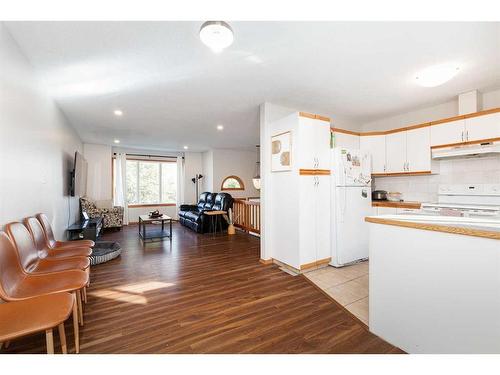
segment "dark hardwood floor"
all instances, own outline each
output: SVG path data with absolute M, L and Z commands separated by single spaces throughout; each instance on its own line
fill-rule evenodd
M 174 223 L 174 236 L 171 243 L 167 240 L 143 245 L 137 235 L 137 226 L 125 227 L 122 231 L 106 233 L 102 239 L 119 241 L 124 249 L 121 257 L 107 263 L 92 267 L 90 287 L 88 291 L 88 303 L 85 307 L 85 325 L 81 331 L 81 353 L 399 353 L 399 350 L 371 333 L 348 313 L 300 276 L 293 277 L 281 271 L 275 265 L 265 266 L 259 263 L 259 239 L 242 233 L 230 237 L 224 236 L 199 235 Z M 46 351 L 44 335 L 40 334 L 12 342 L 8 349 L 2 349 L 1 353 L 42 353 Z M 68 343 L 72 343 L 72 324 L 67 322 Z M 56 351 L 60 341 L 56 333 Z

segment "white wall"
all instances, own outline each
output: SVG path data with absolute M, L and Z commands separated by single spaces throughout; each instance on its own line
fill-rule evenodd
M 272 240 L 273 242 L 273 226 L 280 218 L 274 215 L 272 207 L 272 191 L 267 188 L 271 186 L 271 158 L 270 141 L 273 131 L 271 124 L 297 111 L 296 110 L 268 103 L 264 103 L 260 105 L 260 138 L 261 182 L 261 188 L 260 192 L 261 200 L 261 235 L 260 239 L 261 245 L 261 259 L 269 259 L 273 257 Z
M 423 202 L 436 201 L 438 184 L 481 183 L 500 183 L 500 157 L 487 157 L 470 159 L 440 160 L 440 174 L 429 176 L 376 177 L 374 181 L 375 189 L 384 190 L 403 193 L 403 199 Z M 446 103 L 371 122 L 363 125 L 363 131 L 384 130 L 425 122 L 458 115 L 458 98 Z M 478 110 L 485 110 L 500 107 L 500 90 L 483 93 L 480 101 L 482 105 Z
M 224 179 L 229 176 L 234 175 L 240 177 L 244 184 L 245 190 L 241 191 L 227 191 L 234 197 L 240 198 L 245 197 L 258 197 L 260 194 L 259 190 L 255 189 L 252 180 L 256 171 L 257 151 L 217 149 L 213 151 L 213 192 L 221 192 L 221 186 Z
M 196 152 L 185 152 L 185 174 L 184 199 L 185 203 L 189 204 L 193 204 L 197 202 L 198 198 L 195 192 L 195 184 L 191 180 L 197 174 L 203 174 L 202 157 L 202 153 Z M 203 189 L 203 180 L 199 187 L 199 193 L 201 193 Z
M 65 228 L 76 220 L 79 214 L 78 198 L 68 196 L 69 184 L 69 173 L 72 168 L 75 151 L 82 152 L 82 142 L 65 117 L 38 82 L 32 67 L 4 26 L 0 22 L 0 199 L 0 226 L 13 221 L 41 212 L 47 213 L 51 221 L 57 238 L 63 239 Z
M 203 152 L 202 157 L 202 175 L 203 173 L 202 186 L 203 186 L 202 190 L 212 192 L 214 191 L 214 185 L 213 180 L 214 172 L 213 155 L 213 151 L 209 151 Z
M 112 147 L 107 145 L 87 144 L 86 142 L 83 146 L 84 156 L 88 163 L 87 192 L 87 197 L 93 200 L 105 200 L 112 199 Z
M 387 130 L 441 119 L 458 115 L 458 95 L 456 98 L 447 102 L 411 111 L 394 116 L 380 119 L 362 124 L 361 131 L 372 131 Z M 500 107 L 500 89 L 481 93 L 479 102 L 483 104 L 477 110 L 485 110 Z

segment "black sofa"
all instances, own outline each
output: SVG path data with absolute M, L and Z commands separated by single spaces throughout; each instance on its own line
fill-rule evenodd
M 203 192 L 200 196 L 197 205 L 188 205 L 184 204 L 179 207 L 179 222 L 183 225 L 199 233 L 207 233 L 210 229 L 210 217 L 203 213 L 207 211 L 219 210 L 228 211 L 228 209 L 232 207 L 234 201 L 231 195 L 227 193 L 217 193 Z M 228 224 L 225 220 L 222 220 L 223 228 L 227 228 Z

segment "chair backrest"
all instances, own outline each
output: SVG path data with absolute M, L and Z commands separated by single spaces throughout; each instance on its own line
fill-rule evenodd
M 43 229 L 47 244 L 50 246 L 48 247 L 53 247 L 56 241 L 55 238 L 50 222 L 48 218 L 45 214 L 41 213 L 40 213 L 36 215 L 36 217 L 40 223 Z
M 21 223 L 17 222 L 13 222 L 6 225 L 6 232 L 15 246 L 22 266 L 25 271 L 28 272 L 32 271 L 36 266 L 39 260 L 38 253 L 35 247 L 32 236 L 26 226 Z
M 5 232 L 0 231 L 0 298 L 6 301 L 12 300 L 12 295 L 18 281 L 25 276 L 25 274 L 22 269 L 15 246 Z
M 207 201 L 207 196 L 211 193 L 209 192 L 204 192 L 200 194 L 199 199 L 197 205 L 198 209 L 202 210 L 202 208 L 203 210 Z
M 43 251 L 47 249 L 48 245 L 44 230 L 39 220 L 35 217 L 29 217 L 24 220 L 25 227 L 27 227 L 32 237 L 35 247 L 36 251 Z
M 233 206 L 233 199 L 231 195 L 227 193 L 218 193 L 215 198 L 215 200 L 212 209 L 215 210 L 220 211 L 218 210 L 226 211 Z

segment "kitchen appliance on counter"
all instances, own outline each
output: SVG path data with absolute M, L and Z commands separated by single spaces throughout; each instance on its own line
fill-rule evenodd
M 331 254 L 332 258 L 330 265 L 338 267 L 364 259 L 368 258 L 368 224 L 364 219 L 372 214 L 371 195 L 371 163 L 370 154 L 356 149 L 334 148 L 332 152 L 332 208 L 331 212 L 332 218 L 331 222 L 332 228 Z
M 387 195 L 388 195 L 387 191 L 383 190 L 376 190 L 372 192 L 372 200 L 375 201 L 386 201 L 388 200 Z
M 455 216 L 468 217 L 487 217 L 490 219 L 498 219 L 500 222 L 500 184 L 444 184 L 438 186 L 438 202 L 432 203 L 422 203 L 421 212 L 428 215 Z

